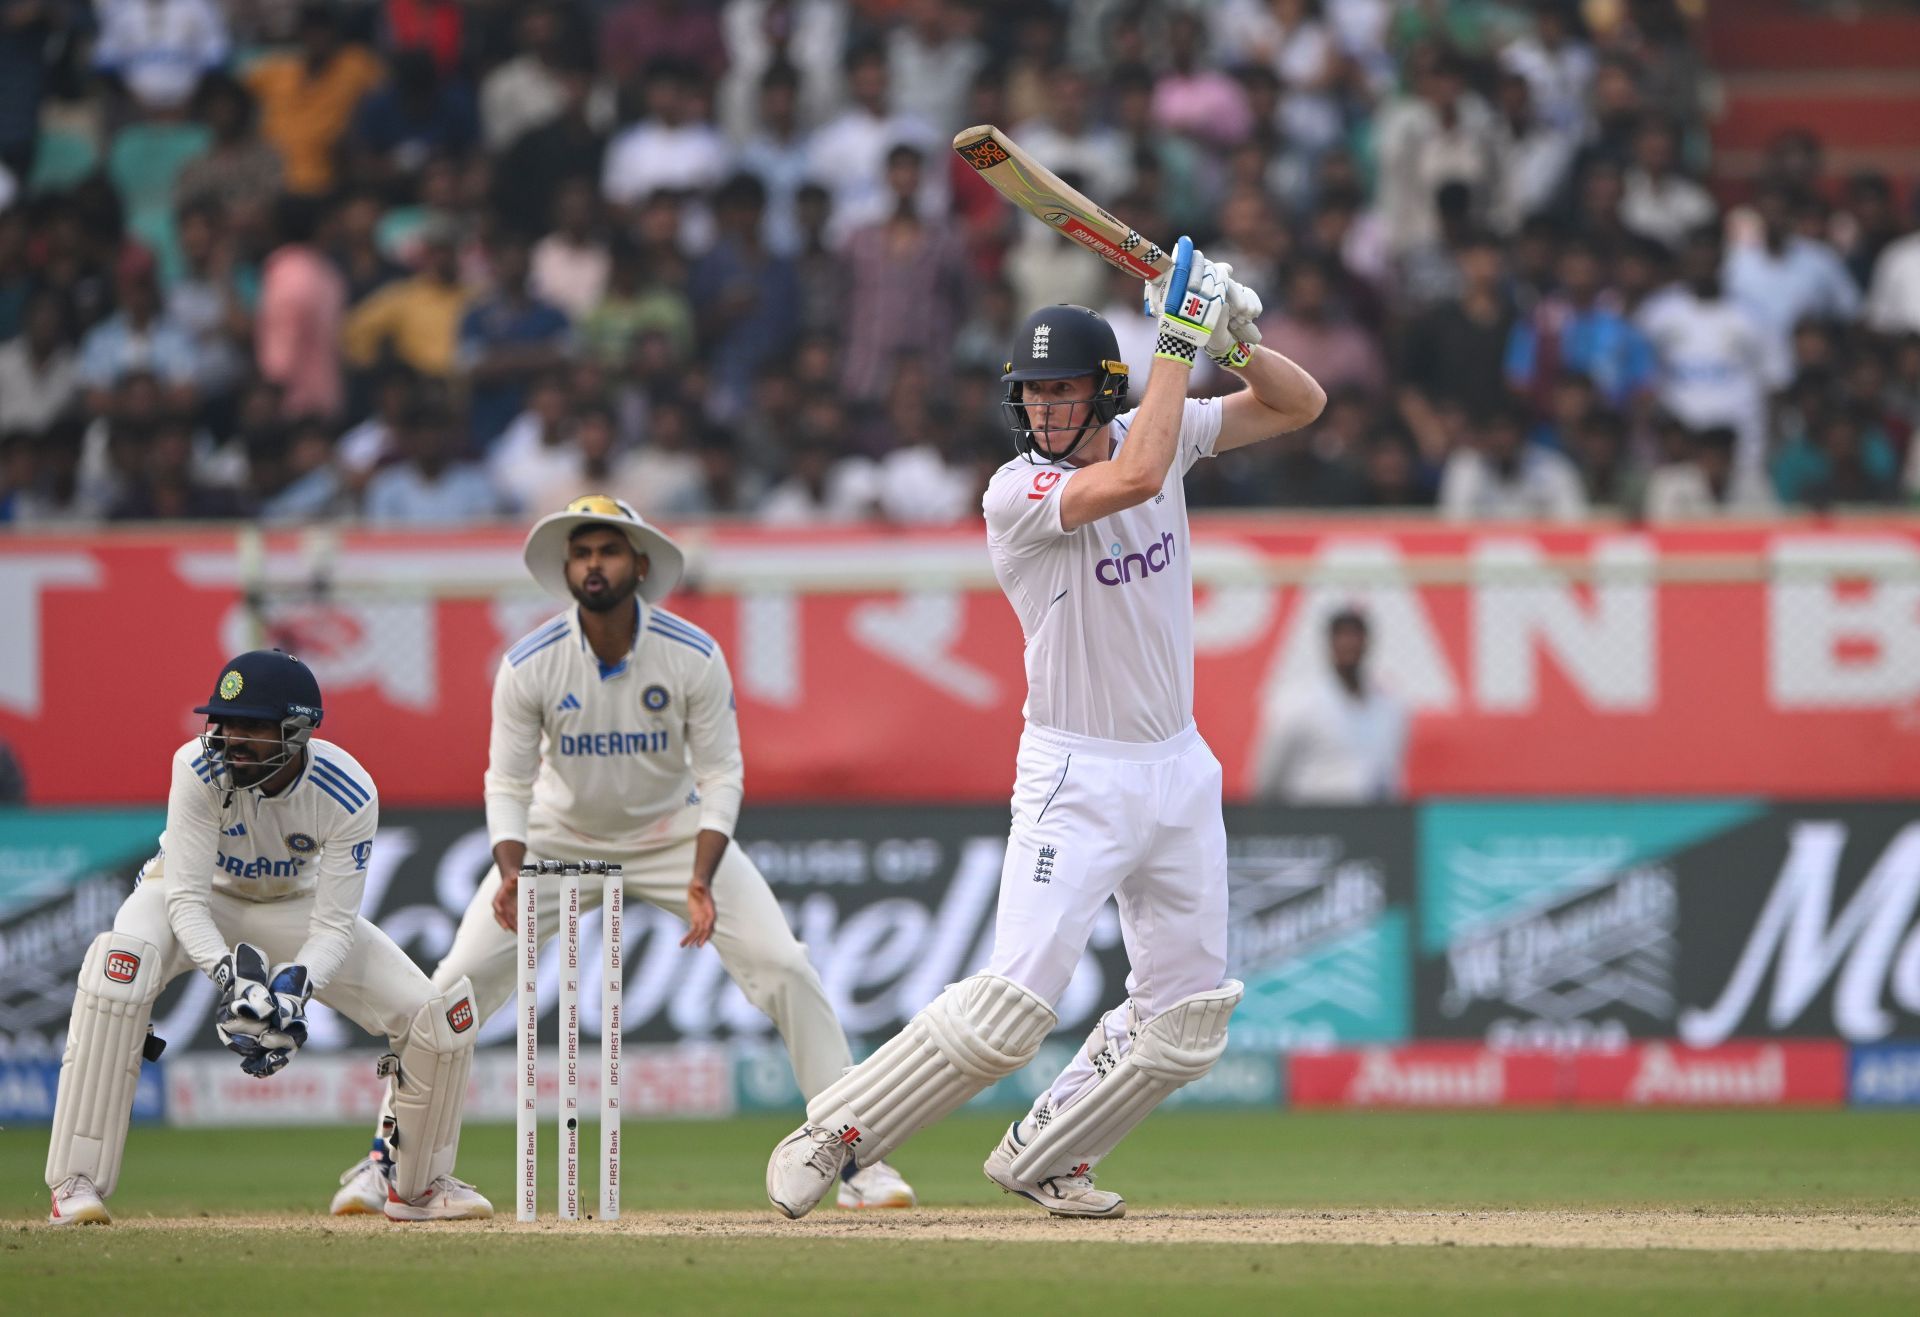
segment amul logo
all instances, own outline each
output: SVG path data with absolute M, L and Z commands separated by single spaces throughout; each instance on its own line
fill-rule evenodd
M 1126 553 L 1119 542 L 1111 544 L 1111 556 L 1101 559 L 1095 569 L 1096 580 L 1103 585 L 1118 586 L 1164 570 L 1175 560 L 1176 542 L 1171 532 L 1166 532 L 1143 553 Z

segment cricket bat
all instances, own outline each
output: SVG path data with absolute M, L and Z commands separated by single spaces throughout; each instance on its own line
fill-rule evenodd
M 1012 202 L 1102 258 L 1111 265 L 1148 282 L 1173 269 L 1169 253 L 1072 188 L 992 124 L 965 129 L 954 137 L 954 149 L 981 177 Z

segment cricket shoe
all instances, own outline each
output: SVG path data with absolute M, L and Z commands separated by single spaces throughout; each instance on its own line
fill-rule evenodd
M 1054 1216 L 1081 1218 L 1117 1218 L 1125 1216 L 1125 1202 L 1120 1195 L 1095 1188 L 1091 1171 L 1084 1167 L 1069 1175 L 1051 1177 L 1036 1183 L 1022 1181 L 1013 1175 L 1012 1164 L 1021 1146 L 1015 1134 L 1016 1122 L 983 1164 L 986 1176 L 1007 1192 L 1019 1195 L 1039 1205 Z
M 493 1215 L 493 1205 L 472 1186 L 450 1175 L 442 1175 L 435 1178 L 424 1193 L 411 1201 L 400 1198 L 389 1182 L 388 1194 L 383 1206 L 384 1214 L 391 1220 L 402 1221 L 455 1220 L 490 1219 Z
M 899 1173 L 882 1160 L 864 1168 L 858 1167 L 852 1157 L 847 1157 L 841 1169 L 836 1205 L 842 1209 L 911 1208 L 918 1204 L 915 1192 Z
M 52 1190 L 49 1224 L 55 1226 L 79 1224 L 111 1224 L 111 1217 L 94 1183 L 86 1175 L 72 1175 Z
M 851 1148 L 837 1131 L 805 1124 L 781 1141 L 770 1156 L 766 1176 L 766 1191 L 772 1205 L 790 1219 L 798 1219 L 812 1210 L 841 1177 L 842 1168 L 851 1158 Z
M 376 1152 L 354 1164 L 339 1178 L 341 1187 L 332 1198 L 330 1213 L 336 1216 L 365 1215 L 381 1215 L 384 1211 L 390 1193 L 384 1158 Z

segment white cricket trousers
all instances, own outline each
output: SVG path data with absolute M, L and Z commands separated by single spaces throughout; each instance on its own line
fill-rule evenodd
M 1146 1021 L 1187 996 L 1220 987 L 1226 969 L 1228 890 L 1221 766 L 1194 726 L 1160 743 L 1117 742 L 1077 736 L 1028 724 L 1020 742 L 1009 839 L 1002 874 L 990 972 L 1009 978 L 1054 1005 L 1064 993 L 1105 901 L 1115 898 L 1130 972 L 1125 983 L 1134 1021 Z M 1063 1110 L 1098 1078 L 1082 1047 L 1050 1087 L 1051 1105 Z M 1103 1016 L 1103 1027 L 1117 1057 L 1130 1047 L 1128 1007 L 1125 1003 Z
M 804 946 L 793 934 L 766 880 L 736 841 L 728 845 L 711 883 L 716 915 L 712 943 L 728 973 L 751 1003 L 771 1019 L 786 1045 L 799 1089 L 808 1099 L 835 1080 L 851 1063 L 848 1043 Z M 527 860 L 612 861 L 622 864 L 626 898 L 644 900 L 685 920 L 688 914 L 685 895 L 694 868 L 695 838 L 642 851 L 585 839 L 535 814 L 530 821 Z M 468 976 L 482 1021 L 505 1004 L 515 994 L 517 934 L 501 929 L 491 910 L 501 880 L 496 866 L 480 884 L 464 915 L 453 943 L 432 977 L 436 988 Z M 543 944 L 558 932 L 558 886 L 550 880 L 541 884 L 539 915 Z M 582 881 L 581 910 L 598 909 L 602 892 L 597 879 Z
M 407 1035 L 415 1015 L 437 992 L 422 970 L 379 928 L 362 916 L 357 917 L 352 949 L 326 986 L 315 990 L 314 998 L 345 1016 L 367 1032 L 396 1044 Z M 310 896 L 271 902 L 252 901 L 215 890 L 210 895 L 210 911 L 222 938 L 230 946 L 243 941 L 260 948 L 269 965 L 293 961 L 307 938 L 313 902 Z M 117 912 L 113 929 L 141 938 L 159 949 L 162 987 L 195 965 L 174 933 L 167 914 L 164 876 L 154 877 L 155 864 Z

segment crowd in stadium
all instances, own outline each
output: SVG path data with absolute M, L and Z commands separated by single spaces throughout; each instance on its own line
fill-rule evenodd
M 1265 297 L 1264 341 L 1312 371 L 1332 401 L 1311 429 L 1197 468 L 1189 497 L 1203 507 L 1423 508 L 1454 518 L 1688 518 L 1920 500 L 1920 200 L 1879 174 L 1829 179 L 1818 140 L 1789 133 L 1734 196 L 1708 187 L 1707 74 L 1691 6 L 1677 0 L 1230 0 L 1188 5 L 1120 0 L 609 0 L 608 4 L 458 0 L 10 0 L 0 8 L 0 519 L 24 525 L 229 517 L 441 525 L 544 511 L 592 487 L 666 520 L 725 515 L 785 526 L 871 519 L 930 525 L 976 517 L 986 475 L 1010 455 L 998 376 L 1011 330 L 1034 305 L 1077 301 L 1112 318 L 1138 381 L 1151 363 L 1139 286 L 1006 204 L 949 150 L 956 129 L 989 121 L 1149 236 L 1188 234 Z

